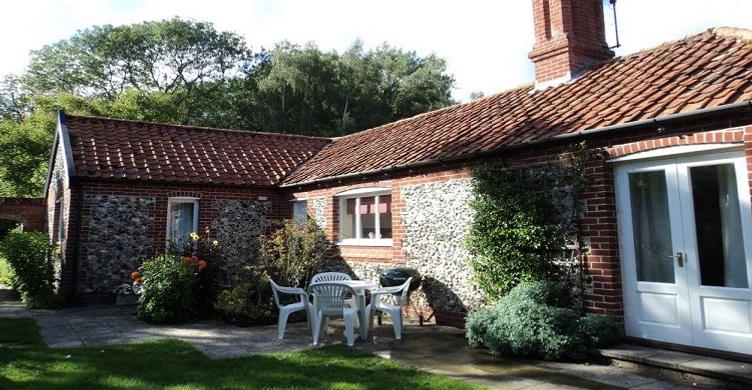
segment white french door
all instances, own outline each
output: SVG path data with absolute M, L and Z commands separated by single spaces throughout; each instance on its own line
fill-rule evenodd
M 630 336 L 741 353 L 752 354 L 752 261 L 750 198 L 746 162 L 743 152 L 728 152 L 622 163 L 615 167 L 615 182 L 624 296 L 626 334 Z

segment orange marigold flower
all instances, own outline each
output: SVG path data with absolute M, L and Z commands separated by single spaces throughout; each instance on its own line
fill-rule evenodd
M 193 262 L 191 257 L 185 256 L 187 257 L 183 257 L 182 261 L 184 265 L 189 265 Z
M 199 260 L 197 263 L 197 264 L 199 271 L 201 271 L 206 268 L 207 264 L 207 262 L 203 260 Z
M 134 281 L 142 277 L 138 271 L 133 271 L 130 276 L 132 277 L 130 278 Z
M 140 277 L 134 280 L 135 283 L 140 285 L 143 284 L 143 278 Z

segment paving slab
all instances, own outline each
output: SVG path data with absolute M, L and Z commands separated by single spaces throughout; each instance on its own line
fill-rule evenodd
M 624 388 L 679 389 L 684 387 L 633 374 L 616 366 L 599 366 L 574 363 L 549 363 L 531 360 L 501 358 L 482 351 L 470 349 L 467 345 L 463 330 L 449 327 L 407 325 L 402 342 L 394 340 L 391 324 L 387 323 L 375 328 L 368 340 L 356 339 L 356 348 L 432 372 L 457 378 L 492 388 L 543 390 L 541 389 L 594 389 L 603 390 Z M 213 359 L 237 357 L 261 353 L 298 350 L 312 348 L 310 333 L 306 323 L 289 323 L 284 339 L 278 340 L 276 325 L 241 328 L 216 320 L 177 325 L 151 325 L 137 319 L 133 308 L 103 305 L 96 305 L 51 311 L 29 310 L 17 303 L 0 301 L 0 317 L 31 317 L 37 319 L 44 341 L 53 348 L 64 348 L 126 343 L 169 338 L 186 341 Z M 333 321 L 323 340 L 324 345 L 341 344 L 345 340 L 342 321 Z

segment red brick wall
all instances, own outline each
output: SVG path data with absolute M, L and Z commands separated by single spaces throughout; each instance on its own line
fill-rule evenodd
M 0 197 L 0 219 L 6 219 L 16 221 L 22 223 L 24 231 L 31 231 L 42 232 L 46 231 L 46 207 L 43 199 L 39 198 L 16 198 Z
M 575 76 L 579 71 L 613 57 L 613 53 L 609 51 L 606 43 L 602 0 L 533 0 L 533 8 L 535 31 L 535 44 L 529 56 L 535 65 L 535 78 L 539 84 L 569 76 Z

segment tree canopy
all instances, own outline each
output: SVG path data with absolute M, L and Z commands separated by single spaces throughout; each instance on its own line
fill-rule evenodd
M 175 18 L 120 26 L 103 25 L 81 30 L 71 37 L 33 51 L 25 74 L 7 76 L 0 83 L 0 168 L 0 196 L 36 196 L 40 194 L 54 130 L 54 112 L 60 108 L 72 114 L 101 116 L 158 122 L 324 136 L 340 136 L 452 104 L 451 91 L 455 79 L 447 73 L 445 60 L 434 55 L 423 56 L 384 44 L 376 49 L 366 50 L 358 40 L 345 52 L 323 51 L 314 44 L 298 45 L 283 41 L 270 49 L 252 50 L 243 37 L 235 33 L 219 31 L 210 23 Z

